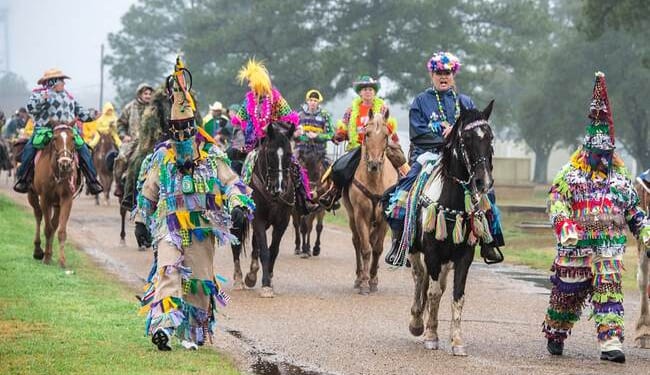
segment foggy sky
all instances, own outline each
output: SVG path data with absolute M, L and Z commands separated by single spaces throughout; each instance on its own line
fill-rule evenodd
M 46 69 L 53 67 L 59 68 L 72 79 L 65 86 L 83 105 L 97 108 L 99 101 L 100 73 L 100 47 L 103 42 L 108 51 L 107 34 L 120 30 L 120 17 L 138 0 L 0 0 L 0 8 L 6 8 L 10 11 L 8 16 L 9 32 L 9 68 L 27 81 L 30 90 L 36 86 L 36 82 Z M 105 81 L 104 100 L 112 100 L 115 93 L 106 67 L 104 73 Z

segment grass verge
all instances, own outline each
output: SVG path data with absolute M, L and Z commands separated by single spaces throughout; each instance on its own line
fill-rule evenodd
M 227 358 L 211 349 L 203 348 L 195 352 L 183 351 L 178 345 L 173 352 L 159 352 L 144 335 L 144 318 L 137 315 L 138 304 L 130 291 L 94 265 L 87 255 L 68 245 L 66 254 L 68 266 L 76 274 L 68 275 L 56 265 L 46 266 L 32 258 L 33 218 L 0 194 L 0 235 L 3 240 L 0 256 L 0 374 L 177 374 L 182 373 L 205 374 L 240 374 Z

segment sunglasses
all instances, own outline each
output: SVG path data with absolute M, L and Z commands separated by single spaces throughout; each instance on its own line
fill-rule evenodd
M 436 75 L 443 76 L 447 76 L 452 75 L 452 72 L 449 70 L 442 70 L 440 71 L 434 71 L 435 76 Z

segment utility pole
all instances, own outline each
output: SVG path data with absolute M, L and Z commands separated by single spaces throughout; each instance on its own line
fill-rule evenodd
M 101 47 L 100 68 L 100 89 L 99 102 L 98 111 L 101 113 L 103 106 L 103 100 L 104 78 L 104 45 L 102 42 Z

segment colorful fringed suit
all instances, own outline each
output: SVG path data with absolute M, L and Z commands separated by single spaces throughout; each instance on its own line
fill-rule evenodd
M 213 329 L 217 307 L 226 303 L 229 297 L 223 292 L 213 269 L 214 243 L 222 244 L 236 239 L 230 233 L 230 213 L 233 207 L 240 206 L 252 212 L 254 208 L 249 189 L 229 167 L 229 162 L 225 154 L 217 149 L 206 134 L 200 131 L 194 138 L 196 156 L 192 173 L 182 173 L 176 163 L 175 150 L 171 140 L 158 146 L 152 157 L 143 164 L 143 169 L 148 169 L 138 201 L 138 210 L 146 219 L 158 250 L 156 270 L 144 296 L 142 313 L 148 312 L 146 330 L 151 335 L 158 327 L 172 329 L 180 339 L 202 344 Z
M 593 307 L 590 317 L 595 321 L 597 337 L 602 351 L 619 350 L 624 337 L 623 320 L 623 295 L 621 283 L 622 257 L 625 250 L 626 237 L 624 231 L 626 224 L 636 237 L 646 238 L 650 230 L 643 211 L 638 207 L 639 201 L 629 173 L 622 164 L 615 161 L 608 175 L 601 172 L 591 172 L 587 163 L 585 153 L 578 150 L 555 178 L 549 196 L 550 217 L 557 236 L 557 255 L 551 269 L 555 273 L 551 278 L 553 287 L 543 329 L 547 339 L 563 342 L 569 334 L 574 324 L 580 317 L 583 306 L 588 299 Z

